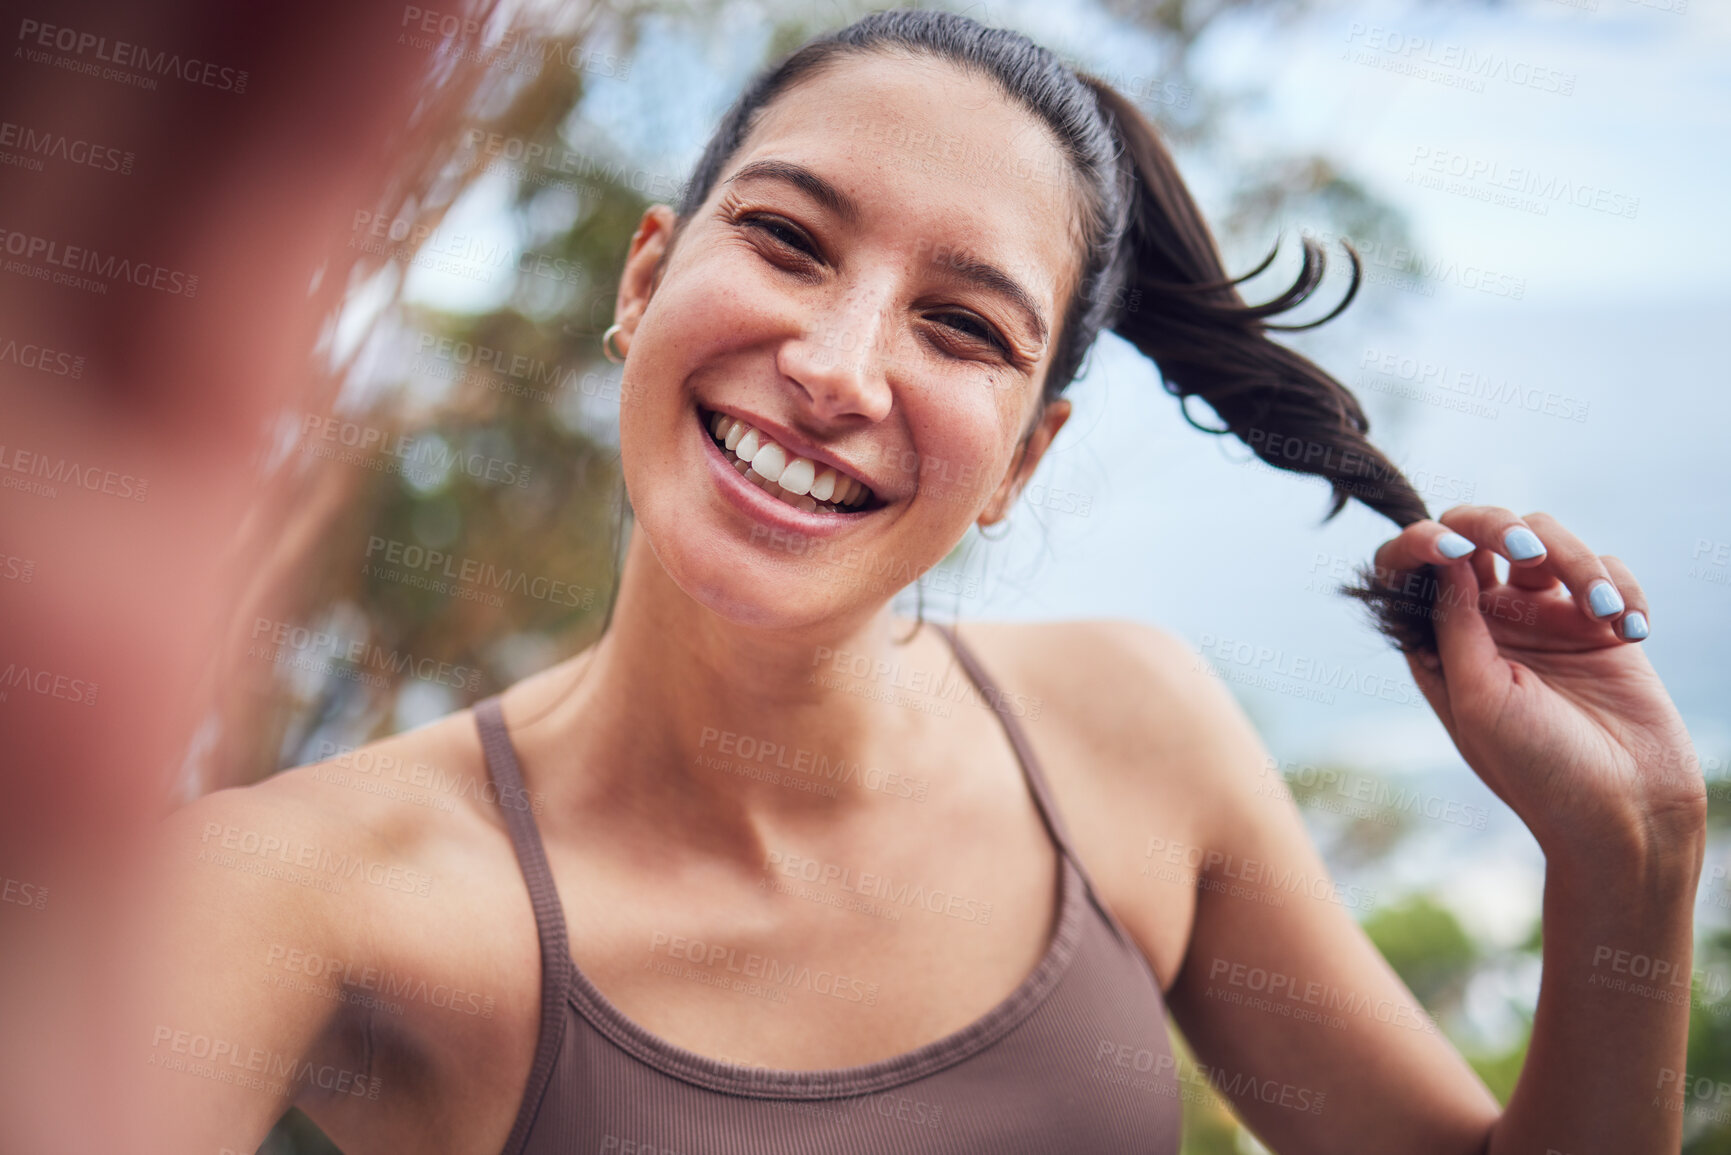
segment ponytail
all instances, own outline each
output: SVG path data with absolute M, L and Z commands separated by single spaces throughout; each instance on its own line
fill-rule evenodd
M 1208 403 L 1224 427 L 1204 427 L 1184 408 L 1185 420 L 1208 433 L 1236 435 L 1260 460 L 1276 468 L 1326 478 L 1333 490 L 1332 519 L 1352 497 L 1402 527 L 1429 516 L 1424 502 L 1398 468 L 1366 438 L 1369 422 L 1354 395 L 1313 362 L 1267 336 L 1270 330 L 1293 331 L 1317 326 L 1337 316 L 1355 296 L 1361 280 L 1360 258 L 1347 244 L 1353 277 L 1346 296 L 1328 315 L 1306 324 L 1284 325 L 1267 321 L 1308 301 L 1322 279 L 1326 257 L 1314 239 L 1302 238 L 1303 261 L 1296 281 L 1276 298 L 1261 305 L 1246 305 L 1235 286 L 1269 267 L 1273 252 L 1255 270 L 1236 280 L 1228 278 L 1211 235 L 1152 123 L 1106 83 L 1083 75 L 1122 146 L 1120 165 L 1132 176 L 1128 217 L 1117 260 L 1096 289 L 1124 302 L 1109 326 L 1157 364 L 1165 389 L 1185 402 L 1194 396 Z M 1435 650 L 1432 616 L 1437 583 L 1432 567 L 1400 582 L 1366 568 L 1360 572 L 1361 584 L 1341 591 L 1370 605 L 1379 629 L 1404 651 Z

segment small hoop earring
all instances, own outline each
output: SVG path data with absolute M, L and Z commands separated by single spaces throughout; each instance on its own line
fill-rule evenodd
M 625 355 L 616 350 L 616 338 L 622 330 L 622 325 L 616 322 L 603 332 L 601 343 L 604 355 L 611 363 L 622 364 L 625 360 Z
M 1010 531 L 1009 520 L 1007 516 L 999 521 L 991 524 L 1002 527 L 1002 531 L 995 535 L 987 532 L 989 527 L 985 524 L 978 524 L 978 531 L 981 538 L 990 542 L 1000 541 L 1007 537 Z

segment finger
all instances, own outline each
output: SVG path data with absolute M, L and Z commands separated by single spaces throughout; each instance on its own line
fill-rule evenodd
M 1472 541 L 1476 546 L 1493 551 L 1508 560 L 1512 569 L 1540 564 L 1546 553 L 1544 541 L 1520 518 L 1505 508 L 1488 506 L 1457 506 L 1443 513 L 1439 519 L 1444 525 Z
M 1490 549 L 1476 549 L 1469 559 L 1476 580 L 1481 590 L 1493 588 L 1500 584 L 1496 572 L 1495 563 L 1498 555 Z
M 1621 594 L 1625 604 L 1625 612 L 1616 619 L 1615 628 L 1617 635 L 1627 641 L 1636 642 L 1646 639 L 1650 632 L 1649 607 L 1645 594 L 1629 569 L 1619 557 L 1604 555 L 1598 559 Z
M 1554 532 L 1568 533 L 1548 515 L 1535 513 L 1521 519 L 1538 537 L 1546 552 L 1540 560 L 1524 567 L 1510 566 L 1507 582 L 1510 586 L 1526 590 L 1539 591 L 1551 590 L 1563 584 L 1563 575 L 1558 563 L 1556 543 L 1553 539 Z M 1594 556 L 1578 539 L 1574 539 L 1575 559 Z M 1545 525 L 1534 519 L 1544 519 Z
M 1408 525 L 1395 537 L 1384 543 L 1373 557 L 1378 575 L 1415 570 L 1424 565 L 1448 565 L 1472 553 L 1476 548 L 1473 542 L 1433 519 L 1422 519 Z
M 1440 571 L 1441 588 L 1432 611 L 1451 715 L 1461 709 L 1467 696 L 1504 693 L 1510 675 L 1485 618 L 1478 608 L 1479 586 L 1471 566 L 1452 566 Z
M 1548 588 L 1537 581 L 1542 575 L 1562 582 L 1583 614 L 1591 620 L 1610 623 L 1619 620 L 1626 610 L 1625 597 L 1613 576 L 1599 558 L 1586 544 L 1549 514 L 1535 511 L 1524 519 L 1545 545 L 1546 554 L 1543 560 L 1527 570 L 1518 571 L 1522 577 L 1534 580 L 1515 582 L 1515 572 L 1511 571 L 1511 583 L 1531 588 Z
M 1445 728 L 1452 736 L 1454 731 L 1453 716 L 1449 701 L 1446 681 L 1439 656 L 1428 651 L 1409 651 L 1405 656 L 1415 682 Z

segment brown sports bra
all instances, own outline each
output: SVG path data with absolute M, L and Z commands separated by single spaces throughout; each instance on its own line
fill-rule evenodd
M 541 946 L 542 992 L 538 1047 L 504 1155 L 876 1155 L 884 1153 L 1034 1155 L 1072 1152 L 1174 1155 L 1179 1147 L 1180 1096 L 1159 984 L 1142 954 L 1098 896 L 1073 851 L 1028 742 L 992 681 L 952 629 L 938 624 L 984 702 L 995 706 L 1062 863 L 1057 926 L 1045 954 L 1019 986 L 973 1024 L 904 1054 L 860 1066 L 813 1070 L 778 1070 L 741 1066 L 699 1055 L 657 1037 L 627 1018 L 584 976 L 569 952 L 564 917 L 533 816 L 527 808 L 502 808 L 532 900 Z M 504 796 L 523 797 L 521 773 L 496 697 L 476 704 L 475 714 L 491 779 Z

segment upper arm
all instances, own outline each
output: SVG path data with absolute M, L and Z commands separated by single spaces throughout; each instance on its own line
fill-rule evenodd
M 306 994 L 286 964 L 293 957 L 340 957 L 334 947 L 358 897 L 331 888 L 324 856 L 361 853 L 365 836 L 269 783 L 205 796 L 169 817 L 156 839 L 157 916 L 141 953 L 149 971 L 142 1002 L 149 1034 L 141 1040 L 154 1115 L 150 1131 L 160 1151 L 254 1151 L 286 1108 L 338 1091 L 365 1096 L 369 1085 L 341 1043 L 341 1002 Z
M 1121 842 L 1139 841 L 1139 885 L 1122 887 L 1114 902 L 1130 932 L 1156 925 L 1181 901 L 1194 902 L 1190 933 L 1166 1001 L 1214 1087 L 1232 1100 L 1239 1115 L 1280 1152 L 1382 1150 L 1477 1152 L 1498 1112 L 1496 1102 L 1365 935 L 1350 911 L 1364 904 L 1362 890 L 1334 884 L 1272 759 L 1231 694 L 1193 650 L 1168 634 L 1132 623 L 1115 623 L 1097 642 L 1116 651 L 1095 664 L 1119 670 L 1118 709 L 1130 709 L 1137 741 L 1152 754 L 1123 762 L 1111 776 L 1117 794 L 1129 800 Z

